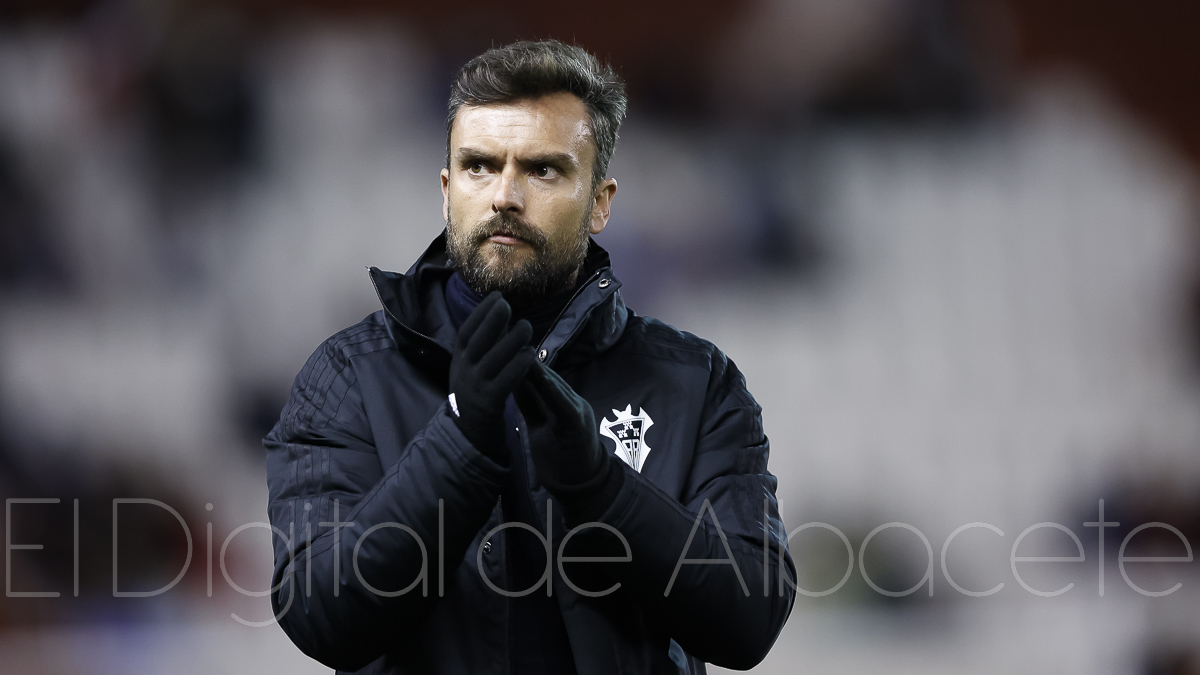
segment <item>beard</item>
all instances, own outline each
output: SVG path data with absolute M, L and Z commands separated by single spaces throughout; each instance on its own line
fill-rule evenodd
M 469 229 L 460 228 L 451 216 L 447 223 L 447 252 L 450 264 L 473 291 L 485 295 L 498 289 L 513 306 L 530 306 L 571 287 L 584 261 L 588 248 L 588 230 L 591 220 L 591 211 L 586 211 L 577 231 L 560 240 L 551 239 L 538 229 L 511 213 L 501 212 Z M 494 235 L 509 236 L 525 242 L 533 250 L 529 251 L 506 245 L 488 243 L 487 239 Z

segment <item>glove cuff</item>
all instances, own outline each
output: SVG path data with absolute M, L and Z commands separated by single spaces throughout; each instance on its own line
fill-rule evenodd
M 509 467 L 509 456 L 505 442 L 504 427 L 503 420 L 471 421 L 459 415 L 451 413 L 451 417 L 458 428 L 475 449 L 503 467 Z

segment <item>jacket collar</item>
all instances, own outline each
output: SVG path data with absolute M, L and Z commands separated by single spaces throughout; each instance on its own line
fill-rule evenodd
M 370 267 L 370 277 L 387 316 L 393 339 L 428 345 L 432 343 L 451 353 L 456 333 L 445 303 L 445 285 L 453 271 L 449 266 L 446 250 L 446 233 L 444 229 L 404 275 Z M 588 251 L 580 273 L 584 280 L 539 346 L 539 356 L 545 351 L 544 361 L 550 363 L 568 344 L 574 344 L 582 354 L 603 351 L 616 342 L 625 327 L 628 313 L 618 291 L 622 283 L 612 274 L 609 254 L 590 237 Z

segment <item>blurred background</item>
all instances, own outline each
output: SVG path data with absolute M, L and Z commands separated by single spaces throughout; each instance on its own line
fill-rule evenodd
M 613 64 L 630 83 L 631 107 L 610 171 L 620 185 L 610 224 L 598 241 L 610 251 L 629 306 L 714 341 L 738 363 L 763 408 L 785 524 L 814 524 L 791 542 L 805 595 L 759 673 L 1127 673 L 1153 675 L 1200 673 L 1200 562 L 1128 565 L 1124 580 L 1116 550 L 1135 526 L 1160 521 L 1200 545 L 1200 203 L 1197 190 L 1200 155 L 1200 5 L 1188 0 L 1135 3 L 1110 0 L 705 0 L 579 4 L 341 0 L 7 0 L 0 11 L 0 495 L 59 502 L 7 502 L 6 596 L 0 599 L 0 670 L 6 673 L 321 673 L 270 620 L 266 589 L 271 565 L 261 439 L 275 422 L 298 368 L 323 339 L 378 308 L 364 265 L 404 271 L 440 231 L 445 101 L 452 72 L 474 54 L 512 39 L 554 37 L 582 45 Z M 1012 545 L 1028 526 L 1055 521 L 1081 538 L 1084 563 L 1021 564 L 1022 581 L 1055 597 L 1025 591 L 1009 567 Z M 1178 537 L 1159 527 L 1139 533 L 1125 555 L 1192 556 Z M 1078 556 L 1065 532 L 1043 527 L 1023 539 L 1021 556 Z

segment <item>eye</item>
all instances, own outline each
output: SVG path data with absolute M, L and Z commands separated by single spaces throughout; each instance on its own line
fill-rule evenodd
M 481 162 L 476 161 L 469 164 L 467 168 L 468 173 L 476 175 L 483 173 L 485 169 L 485 165 Z
M 548 178 L 556 175 L 556 170 L 552 167 L 545 164 L 535 166 L 533 173 L 540 178 Z

